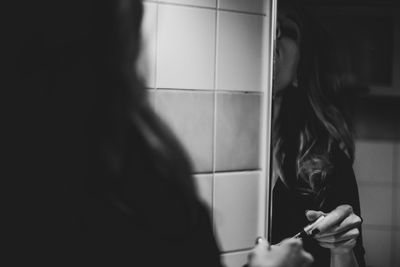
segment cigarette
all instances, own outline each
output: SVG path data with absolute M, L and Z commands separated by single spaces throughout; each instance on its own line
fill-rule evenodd
M 302 231 L 298 233 L 294 236 L 291 238 L 303 238 L 309 236 L 311 236 L 314 229 L 316 229 L 317 225 L 326 217 L 322 215 L 317 220 L 303 228 L 303 230 Z

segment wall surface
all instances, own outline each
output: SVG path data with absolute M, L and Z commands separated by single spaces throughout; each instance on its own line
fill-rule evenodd
M 400 267 L 400 150 L 400 115 L 400 98 L 372 98 L 358 101 L 355 107 L 355 130 L 357 138 L 354 168 L 359 186 L 362 216 L 364 220 L 363 227 L 364 244 L 366 251 L 367 265 L 373 267 Z
M 242 266 L 246 262 L 248 250 L 252 247 L 257 236 L 265 235 L 266 179 L 263 173 L 264 163 L 261 148 L 266 137 L 262 128 L 264 120 L 265 108 L 264 104 L 265 82 L 268 77 L 265 65 L 269 63 L 268 48 L 269 9 L 267 0 L 165 0 L 161 1 L 144 1 L 145 13 L 143 27 L 143 51 L 138 65 L 148 88 L 151 103 L 155 109 L 166 121 L 181 140 L 192 160 L 194 168 L 194 176 L 201 197 L 209 206 L 219 244 L 223 252 L 222 258 L 228 267 Z
M 356 142 L 356 155 L 355 170 L 359 188 L 362 216 L 364 221 L 363 226 L 364 245 L 366 250 L 366 258 L 368 266 L 376 267 L 385 266 L 400 266 L 400 163 L 400 141 L 361 139 Z

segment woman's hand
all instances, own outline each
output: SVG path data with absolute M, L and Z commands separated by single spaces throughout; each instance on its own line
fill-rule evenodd
M 310 254 L 303 250 L 302 241 L 299 239 L 286 239 L 281 242 L 279 246 L 271 246 L 271 250 L 268 250 L 268 242 L 264 240 L 258 243 L 251 253 L 249 255 L 249 263 L 245 266 L 252 267 L 304 267 L 308 266 L 313 262 L 313 258 Z
M 316 211 L 310 210 L 306 212 L 306 217 L 312 222 L 322 215 L 326 216 L 318 225 L 316 229 L 313 233 L 315 238 L 322 247 L 330 249 L 333 254 L 340 254 L 352 252 L 353 247 L 356 245 L 356 241 L 359 234 L 358 226 L 362 223 L 361 218 L 354 213 L 352 207 L 348 205 L 339 206 L 331 212 L 327 214 L 320 211 Z

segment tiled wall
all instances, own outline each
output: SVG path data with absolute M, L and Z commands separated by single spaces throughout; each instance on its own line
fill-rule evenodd
M 151 102 L 158 113 L 167 121 L 183 143 L 191 158 L 194 166 L 194 176 L 201 197 L 210 209 L 219 243 L 223 252 L 222 258 L 228 267 L 242 266 L 246 261 L 248 249 L 252 246 L 256 236 L 265 234 L 265 198 L 266 185 L 261 147 L 265 137 L 260 126 L 264 121 L 263 113 L 266 73 L 265 63 L 269 61 L 265 41 L 268 37 L 269 15 L 268 0 L 174 0 L 152 1 L 144 1 L 145 11 L 143 27 L 143 49 L 138 66 L 145 79 Z M 362 123 L 355 127 L 363 134 L 373 138 L 360 138 L 356 143 L 356 161 L 354 166 L 359 186 L 362 211 L 367 264 L 373 267 L 400 266 L 400 187 L 400 141 L 391 139 L 398 131 L 394 124 L 386 123 L 391 127 L 373 127 L 374 134 L 367 133 L 369 128 Z M 359 122 L 372 121 L 369 116 Z M 378 116 L 378 112 L 373 112 L 374 116 Z
M 246 260 L 248 250 L 253 246 L 256 236 L 265 235 L 266 182 L 264 173 L 263 140 L 267 137 L 263 133 L 265 93 L 267 74 L 265 64 L 269 63 L 268 53 L 269 17 L 268 0 L 174 0 L 152 1 L 144 1 L 145 13 L 143 27 L 143 50 L 138 66 L 145 79 L 151 102 L 157 112 L 163 117 L 180 139 L 191 157 L 194 168 L 194 176 L 201 197 L 209 207 L 219 244 L 223 252 L 222 258 L 228 267 L 242 266 Z
M 356 143 L 356 151 L 354 168 L 358 182 L 360 195 L 362 216 L 364 220 L 363 232 L 367 265 L 374 267 L 396 267 L 400 266 L 400 141 L 395 139 L 378 139 L 359 139 Z

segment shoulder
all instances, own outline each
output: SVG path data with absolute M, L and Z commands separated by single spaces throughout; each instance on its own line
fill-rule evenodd
M 344 147 L 337 143 L 333 143 L 332 146 L 330 154 L 330 158 L 333 165 L 335 169 L 346 169 L 350 168 L 352 171 L 353 159 L 349 153 Z

